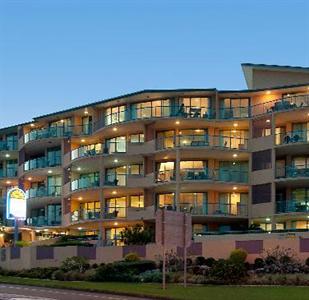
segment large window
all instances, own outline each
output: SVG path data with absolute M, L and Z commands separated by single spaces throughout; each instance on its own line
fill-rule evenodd
M 163 182 L 173 180 L 174 176 L 174 162 L 170 162 L 163 162 L 157 163 L 157 179 L 159 182 Z
M 51 167 L 61 165 L 61 149 L 57 148 L 52 148 L 47 150 L 47 165 Z
M 48 176 L 47 181 L 47 195 L 52 196 L 60 196 L 61 194 L 62 178 L 59 174 L 58 176 Z
M 144 196 L 142 195 L 134 195 L 130 196 L 130 207 L 139 208 L 143 208 L 144 206 Z
M 219 209 L 220 213 L 232 215 L 246 215 L 247 209 L 248 198 L 248 194 L 246 193 L 238 193 L 232 192 L 234 193 L 219 193 Z
M 169 209 L 173 209 L 174 205 L 174 193 L 168 193 L 164 194 L 158 194 L 157 197 L 157 207 L 160 208 L 167 207 Z
M 219 139 L 220 143 L 220 146 L 223 147 L 231 149 L 245 149 L 247 148 L 247 144 L 248 132 L 244 130 L 220 130 L 220 135 Z
M 51 226 L 55 225 L 59 225 L 61 222 L 61 206 L 60 204 L 58 205 L 48 205 L 47 208 L 47 225 Z
M 115 217 L 122 218 L 126 217 L 126 206 L 127 208 L 126 201 L 126 197 L 118 197 L 116 198 L 106 199 L 106 213 L 109 215 L 114 215 Z
M 221 107 L 220 108 L 220 117 L 224 119 L 240 118 L 244 118 L 249 117 L 249 111 L 250 99 L 248 98 L 226 98 L 220 102 Z
M 271 150 L 264 150 L 262 151 L 253 152 L 252 155 L 252 171 L 256 171 L 260 170 L 267 169 L 271 168 L 272 164 L 271 155 Z
M 252 204 L 268 203 L 271 202 L 271 183 L 266 183 L 268 184 L 253 185 L 252 188 Z
M 132 104 L 131 109 L 131 115 L 132 119 L 140 119 L 158 117 L 165 117 L 170 116 L 170 100 L 166 99 L 168 100 L 158 100 L 139 103 Z
M 110 154 L 113 153 L 122 153 L 126 152 L 126 137 L 124 136 L 119 136 L 121 137 L 116 137 L 109 139 L 106 140 L 106 151 L 103 151 Z
M 123 106 L 119 106 L 108 108 L 105 111 L 105 125 L 109 125 L 118 123 L 123 122 L 126 120 L 126 107 L 124 104 Z
M 207 214 L 207 193 L 182 193 L 181 192 L 179 201 L 180 209 L 180 210 L 185 212 L 189 212 L 196 215 L 203 215 Z
M 183 147 L 188 146 L 207 146 L 209 141 L 208 138 L 208 130 L 206 129 L 186 129 L 179 131 L 179 146 Z
M 160 149 L 174 148 L 175 146 L 175 132 L 172 130 L 168 130 L 170 131 L 166 131 L 158 132 L 157 135 L 157 148 Z
M 293 135 L 292 137 L 296 143 L 298 141 L 300 142 L 304 142 L 309 141 L 309 122 L 305 123 L 297 123 L 293 124 Z

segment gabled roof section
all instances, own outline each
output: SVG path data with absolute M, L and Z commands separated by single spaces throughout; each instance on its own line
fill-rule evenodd
M 291 66 L 272 65 L 262 64 L 244 63 L 241 64 L 242 68 L 248 88 L 248 89 L 271 88 L 272 86 L 287 85 L 300 84 L 304 83 L 305 84 L 309 82 L 309 67 Z M 274 79 L 274 72 L 279 72 Z

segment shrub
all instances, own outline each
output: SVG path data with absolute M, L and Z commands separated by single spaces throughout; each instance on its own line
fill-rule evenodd
M 144 272 L 139 275 L 139 278 L 141 282 L 152 283 L 158 283 L 162 282 L 162 272 L 159 270 L 151 270 Z
M 205 261 L 205 265 L 209 267 L 212 267 L 216 261 L 214 258 L 210 257 L 208 258 L 206 258 Z
M 91 268 L 93 269 L 89 269 L 84 272 L 84 280 L 87 281 L 93 281 L 95 277 L 96 271 L 97 268 Z
M 55 267 L 45 268 L 41 268 L 40 267 L 36 268 L 26 269 L 19 271 L 17 275 L 20 277 L 34 278 L 43 279 L 51 279 L 53 272 L 58 269 Z
M 154 233 L 152 229 L 150 228 L 144 228 L 142 225 L 138 224 L 134 226 L 133 227 L 124 229 L 120 234 L 121 234 L 121 239 L 124 243 L 126 245 L 144 245 L 149 243 L 153 241 L 154 239 Z
M 305 265 L 308 266 L 309 266 L 309 257 L 308 257 L 305 262 Z
M 77 256 L 72 256 L 74 257 L 69 257 L 65 259 L 62 263 L 61 268 L 64 272 L 73 271 L 78 271 L 82 273 L 83 272 L 89 267 L 88 261 L 86 258 Z
M 21 241 L 23 240 L 19 241 L 16 241 L 15 244 L 16 247 L 26 247 L 30 245 L 30 243 L 26 241 Z
M 247 256 L 247 252 L 245 250 L 241 249 L 234 249 L 230 254 L 230 255 L 229 259 L 232 263 L 237 264 L 245 263 Z
M 209 274 L 211 278 L 220 283 L 235 283 L 242 279 L 246 276 L 246 269 L 243 263 L 234 263 L 229 260 L 225 260 L 221 259 L 217 261 L 216 262 L 210 270 Z
M 192 275 L 187 277 L 187 282 L 193 284 L 205 284 L 206 282 L 206 277 L 202 275 Z
M 86 278 L 85 277 L 84 273 L 82 273 L 76 270 L 72 270 L 64 274 L 64 280 L 69 281 L 82 281 Z
M 194 261 L 195 265 L 201 266 L 199 265 L 205 265 L 206 259 L 202 256 L 197 256 L 195 259 L 195 263 Z
M 59 269 L 55 271 L 52 274 L 51 279 L 55 280 L 64 281 L 65 277 L 65 273 L 61 270 Z
M 265 264 L 264 260 L 261 258 L 256 258 L 254 262 L 254 269 L 256 269 L 263 268 Z
M 128 262 L 132 262 L 139 261 L 140 259 L 137 253 L 132 253 L 134 252 L 130 253 L 129 253 L 125 256 L 124 261 Z

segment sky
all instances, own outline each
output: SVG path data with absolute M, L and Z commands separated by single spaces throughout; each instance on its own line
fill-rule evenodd
M 64 109 L 144 89 L 211 88 L 226 89 L 242 89 L 246 87 L 240 64 L 246 62 L 309 67 L 309 0 L 206 0 L 202 1 L 186 0 L 128 0 L 124 1 L 92 0 L 0 0 L 0 128 L 29 121 L 34 117 Z

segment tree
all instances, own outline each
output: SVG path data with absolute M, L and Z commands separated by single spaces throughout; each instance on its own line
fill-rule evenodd
M 150 228 L 144 228 L 142 225 L 138 224 L 134 226 L 127 228 L 120 233 L 121 237 L 121 241 L 126 245 L 144 245 L 153 241 L 154 234 L 152 229 Z

